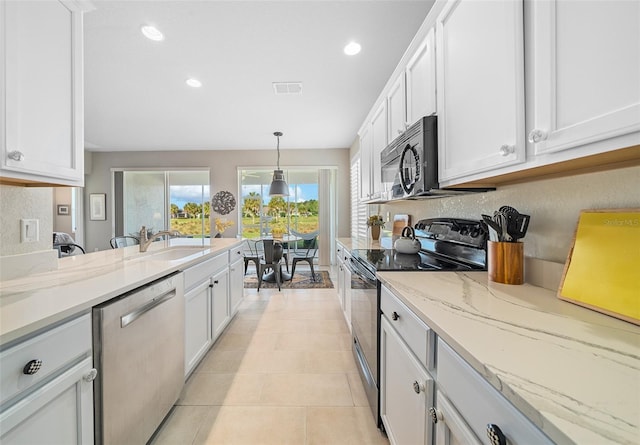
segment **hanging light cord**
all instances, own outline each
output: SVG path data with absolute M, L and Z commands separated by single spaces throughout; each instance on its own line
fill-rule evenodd
M 279 165 L 280 156 L 279 147 L 279 139 L 281 135 L 282 137 L 282 132 L 276 131 L 278 132 L 274 132 L 274 134 L 277 138 L 277 170 L 280 170 Z

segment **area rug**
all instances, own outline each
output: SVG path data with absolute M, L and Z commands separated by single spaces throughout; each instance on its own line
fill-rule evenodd
M 334 288 L 333 284 L 327 271 L 322 271 L 316 272 L 316 281 L 314 282 L 309 271 L 296 271 L 296 272 L 292 280 L 283 282 L 281 288 L 284 289 L 304 289 L 311 288 L 315 289 Z M 257 288 L 258 284 L 258 279 L 255 273 L 248 272 L 244 279 L 244 288 Z M 260 288 L 265 288 L 269 289 L 273 288 L 277 288 L 277 284 L 263 281 Z

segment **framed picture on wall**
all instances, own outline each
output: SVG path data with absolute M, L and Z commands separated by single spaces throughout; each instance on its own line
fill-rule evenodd
M 102 193 L 98 193 L 94 194 L 90 194 L 90 220 L 95 221 L 102 221 L 106 220 L 106 194 Z
M 67 204 L 62 204 L 64 205 L 57 205 L 57 215 L 68 215 L 70 214 L 69 207 L 71 207 Z

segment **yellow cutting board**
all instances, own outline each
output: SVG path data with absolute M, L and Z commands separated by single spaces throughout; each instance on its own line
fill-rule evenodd
M 581 305 L 636 324 L 640 325 L 640 209 L 608 209 L 606 210 L 583 210 L 580 215 L 573 245 L 568 256 L 558 294 L 559 298 Z

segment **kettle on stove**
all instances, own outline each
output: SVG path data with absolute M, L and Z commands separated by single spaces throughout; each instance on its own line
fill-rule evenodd
M 394 243 L 394 248 L 397 252 L 405 254 L 415 254 L 419 252 L 421 248 L 420 241 L 415 238 L 415 232 L 413 228 L 409 226 L 403 228 L 401 233 L 401 237 L 397 239 Z

